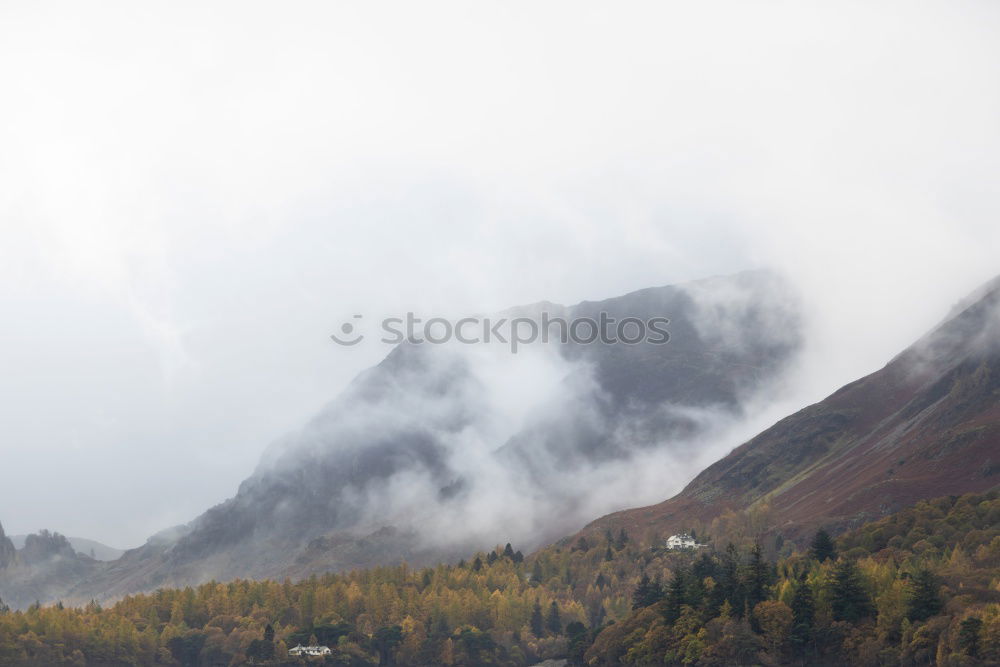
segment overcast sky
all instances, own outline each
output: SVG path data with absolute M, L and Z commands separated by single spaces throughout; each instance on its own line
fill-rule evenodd
M 965 293 L 1000 271 L 1000 5 L 994 2 L 886 3 L 733 2 L 51 3 L 5 1 L 0 9 L 0 519 L 9 534 L 47 528 L 127 547 L 232 495 L 270 441 L 295 428 L 387 350 L 376 345 L 339 348 L 327 336 L 355 312 L 370 318 L 409 310 L 452 316 L 544 300 L 568 303 L 767 265 L 793 277 L 808 300 L 811 332 L 803 404 L 880 365 L 933 324 Z

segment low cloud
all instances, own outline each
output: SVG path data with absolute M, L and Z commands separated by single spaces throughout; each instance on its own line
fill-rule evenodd
M 7 100 L 0 115 L 0 308 L 8 314 L 0 339 L 5 470 L 45 472 L 44 500 L 32 474 L 8 474 L 0 486 L 0 517 L 13 533 L 49 528 L 126 547 L 231 496 L 270 442 L 298 428 L 386 351 L 381 346 L 341 350 L 326 337 L 352 313 L 431 312 L 454 316 L 546 300 L 571 303 L 765 265 L 785 272 L 805 299 L 806 345 L 793 404 L 802 406 L 879 367 L 941 318 L 954 301 L 997 272 L 1000 81 L 1000 7 L 992 3 L 733 3 L 696 3 L 427 4 L 233 3 L 159 6 L 5 3 L 0 12 L 0 70 Z

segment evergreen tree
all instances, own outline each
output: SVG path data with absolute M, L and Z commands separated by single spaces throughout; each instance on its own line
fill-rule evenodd
M 487 556 L 487 564 L 491 565 L 495 563 L 498 559 L 498 555 L 495 551 L 491 551 Z
M 511 544 L 509 542 L 504 546 L 503 556 L 513 560 L 515 554 Z
M 271 624 L 267 624 L 265 628 L 263 637 L 265 641 L 270 642 L 274 640 L 275 631 Z
M 518 564 L 523 562 L 524 558 L 523 553 L 519 550 L 514 553 L 513 558 L 514 563 Z
M 717 578 L 717 563 L 708 554 L 702 553 L 700 557 L 696 560 L 692 566 L 692 578 L 699 580 L 701 582 L 708 577 Z
M 608 562 L 613 560 L 613 553 L 610 545 L 608 545 L 605 552 L 604 557 L 604 561 Z
M 685 602 L 684 589 L 684 575 L 682 571 L 678 570 L 674 575 L 668 585 L 665 595 L 664 618 L 667 623 L 672 625 L 680 618 L 682 609 L 681 608 Z
M 632 608 L 637 609 L 650 606 L 659 602 L 663 595 L 662 589 L 658 581 L 651 581 L 647 574 L 643 574 L 641 579 L 632 596 L 633 601 Z
M 829 534 L 824 529 L 820 529 L 815 535 L 812 541 L 810 551 L 810 556 L 820 562 L 823 562 L 829 559 L 833 560 L 836 556 L 836 549 L 833 541 Z
M 532 632 L 536 637 L 540 637 L 544 636 L 545 627 L 545 623 L 540 603 L 538 599 L 536 599 L 530 620 L 530 627 Z
M 629 541 L 629 538 L 624 528 L 621 528 L 618 535 L 616 543 L 616 549 L 619 550 L 623 549 Z
M 841 559 L 835 566 L 833 573 L 833 579 L 830 585 L 831 595 L 831 608 L 834 620 L 852 622 L 852 623 L 869 616 L 873 613 L 873 605 L 863 582 L 861 573 L 853 562 L 847 559 Z
M 793 620 L 790 636 L 792 643 L 800 647 L 808 645 L 812 640 L 815 621 L 815 604 L 812 589 L 808 582 L 802 579 L 795 588 L 791 605 Z
M 391 665 L 395 663 L 394 656 L 394 649 L 402 643 L 403 635 L 401 626 L 397 625 L 378 628 L 372 637 L 372 645 L 379 654 L 379 665 Z
M 587 629 L 583 624 L 578 621 L 572 621 L 566 625 L 566 635 L 568 638 L 568 652 L 570 660 L 570 664 L 584 664 L 584 654 L 589 645 Z
M 980 638 L 980 634 L 983 623 L 981 619 L 975 616 L 971 616 L 961 621 L 958 639 L 958 646 L 961 652 L 971 657 L 977 657 L 979 652 Z
M 437 640 L 442 640 L 448 638 L 451 634 L 451 630 L 449 626 L 445 615 L 441 614 L 437 618 L 435 622 L 430 624 L 431 630 L 430 637 Z
M 729 602 L 731 608 L 738 613 L 742 613 L 744 605 L 739 574 L 740 564 L 739 552 L 734 544 L 730 543 L 721 557 L 718 572 L 718 584 L 714 591 L 716 599 L 713 603 L 713 607 L 718 608 L 724 602 Z
M 543 578 L 543 571 L 539 560 L 536 560 L 533 567 L 531 580 L 534 582 L 541 582 Z
M 943 605 L 939 595 L 939 583 L 937 578 L 928 568 L 921 568 L 914 573 L 910 579 L 907 594 L 907 617 L 912 621 L 919 621 L 924 620 L 940 613 Z
M 548 614 L 546 618 L 545 625 L 546 629 L 553 635 L 558 635 L 562 633 L 562 624 L 558 607 L 556 601 L 552 601 Z
M 597 601 L 588 611 L 588 618 L 591 624 L 591 627 L 596 629 L 603 627 L 607 613 L 603 604 Z
M 265 639 L 253 639 L 250 643 L 246 650 L 246 656 L 253 661 L 257 661 L 266 662 L 274 658 L 274 646 L 273 641 Z
M 481 559 L 478 555 L 473 562 L 472 569 L 477 572 L 481 571 L 483 564 Z
M 760 545 L 756 543 L 751 553 L 750 561 L 747 567 L 744 583 L 744 596 L 745 605 L 751 609 L 766 599 L 766 588 L 770 585 L 771 579 L 769 566 L 763 558 Z

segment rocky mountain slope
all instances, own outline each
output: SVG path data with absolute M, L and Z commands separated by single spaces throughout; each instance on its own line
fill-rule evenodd
M 64 536 L 44 530 L 36 534 L 27 535 L 21 548 L 15 549 L 12 541 L 4 536 L 0 531 L 0 596 L 6 604 L 16 607 L 24 607 L 36 601 L 46 602 L 60 599 L 82 579 L 99 571 L 100 563 L 87 556 L 78 554 Z
M 583 533 L 623 528 L 632 532 L 668 534 L 684 529 L 698 521 L 707 522 L 727 511 L 757 506 L 767 524 L 762 530 L 795 538 L 820 525 L 839 530 L 885 515 L 917 501 L 943 495 L 985 491 L 1000 484 L 1000 280 L 994 280 L 955 308 L 945 321 L 875 373 L 847 385 L 824 400 L 787 417 L 705 470 L 675 497 L 657 505 L 612 514 L 590 524 Z
M 624 472 L 651 452 L 680 455 L 719 423 L 740 418 L 748 402 L 774 387 L 800 347 L 798 302 L 785 282 L 767 272 L 749 272 L 685 285 L 647 289 L 613 299 L 567 307 L 542 304 L 513 311 L 505 315 L 538 317 L 542 311 L 565 317 L 669 317 L 669 344 L 608 345 L 554 342 L 514 355 L 477 346 L 401 344 L 381 363 L 360 376 L 307 426 L 269 449 L 254 474 L 241 485 L 236 496 L 169 534 L 158 536 L 114 562 L 97 565 L 62 597 L 85 600 L 216 578 L 282 576 L 400 561 L 429 562 L 466 553 L 501 534 L 527 548 L 563 534 L 614 505 L 593 505 L 587 479 L 615 463 Z M 518 413 L 507 408 L 518 400 L 529 405 Z
M 101 561 L 110 561 L 118 559 L 123 555 L 125 550 L 116 548 L 91 539 L 70 536 L 66 536 L 66 539 L 72 547 L 76 553 Z M 24 547 L 29 535 L 10 535 L 10 539 L 13 545 L 16 549 L 20 549 Z

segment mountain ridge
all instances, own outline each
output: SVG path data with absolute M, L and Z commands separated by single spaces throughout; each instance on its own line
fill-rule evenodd
M 561 316 L 590 317 L 607 310 L 612 317 L 669 318 L 670 344 L 607 345 L 561 344 L 540 350 L 542 362 L 522 355 L 491 360 L 488 349 L 401 344 L 377 365 L 365 371 L 300 431 L 269 447 L 254 473 L 241 483 L 236 495 L 159 539 L 153 539 L 114 562 L 96 565 L 63 597 L 81 599 L 233 577 L 304 576 L 314 572 L 396 562 L 432 562 L 460 556 L 479 546 L 491 530 L 478 529 L 463 513 L 494 481 L 509 485 L 509 493 L 531 499 L 529 516 L 500 497 L 489 508 L 503 525 L 522 532 L 509 538 L 527 547 L 543 544 L 599 514 L 578 501 L 588 499 L 578 477 L 601 466 L 677 449 L 712 425 L 696 412 L 706 409 L 729 420 L 741 418 L 745 399 L 776 381 L 801 347 L 799 303 L 790 286 L 774 273 L 755 271 L 679 285 L 640 289 L 623 296 L 558 308 Z M 516 395 L 525 387 L 551 385 L 549 402 L 524 414 L 525 422 L 511 433 L 499 427 L 490 375 L 522 367 L 528 375 L 512 375 Z M 478 471 L 485 463 L 497 479 L 485 479 Z M 483 451 L 469 460 L 469 446 Z M 534 312 L 547 306 L 536 304 L 524 307 Z M 403 500 L 416 492 L 418 500 Z
M 985 284 L 942 322 L 875 372 L 845 385 L 824 399 L 782 419 L 703 471 L 676 496 L 656 505 L 617 512 L 598 519 L 583 530 L 583 534 L 622 527 L 639 531 L 680 529 L 693 521 L 709 522 L 725 512 L 765 504 L 770 514 L 768 531 L 798 538 L 820 524 L 838 531 L 926 498 L 952 493 L 986 492 L 1000 482 L 1000 277 Z

